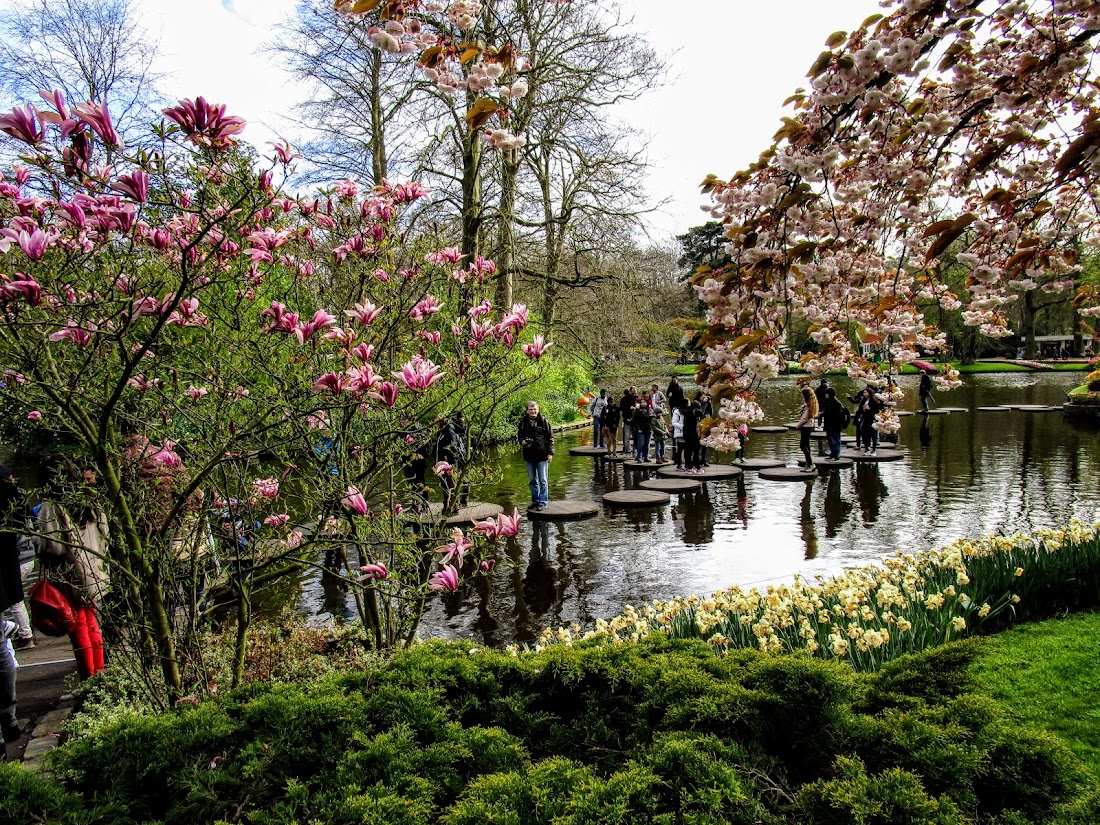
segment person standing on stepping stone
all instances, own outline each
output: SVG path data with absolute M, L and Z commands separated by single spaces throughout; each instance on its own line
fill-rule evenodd
M 686 472 L 695 475 L 705 474 L 702 468 L 702 446 L 700 442 L 700 431 L 699 426 L 703 418 L 703 408 L 699 398 L 701 394 L 697 394 L 684 411 L 683 435 Z
M 619 428 L 621 416 L 620 410 L 616 404 L 609 402 L 603 411 L 602 419 L 602 429 L 606 434 L 604 441 L 609 456 L 615 454 L 618 445 L 617 434 Z
M 921 375 L 918 393 L 922 406 L 922 411 L 926 413 L 929 409 L 929 403 L 931 399 L 932 387 L 932 381 L 928 370 L 922 370 Z
M 835 389 L 831 387 L 826 387 L 824 405 L 820 413 L 829 448 L 829 461 L 837 461 L 840 457 L 842 444 L 841 433 L 849 423 L 850 415 L 847 409 L 836 397 Z
M 633 387 L 624 389 L 623 395 L 619 402 L 619 408 L 621 416 L 621 423 L 623 432 L 622 441 L 622 452 L 627 454 L 632 445 L 632 431 L 631 422 L 633 411 L 638 399 L 635 391 Z
M 648 455 L 652 433 L 653 415 L 647 399 L 643 398 L 634 408 L 631 422 L 634 433 L 635 447 L 635 460 L 639 462 L 649 462 Z
M 670 432 L 673 443 L 673 459 L 675 462 L 676 470 L 683 471 L 684 438 L 683 438 L 685 418 L 685 412 L 683 406 L 674 406 L 672 411 L 670 427 Z
M 687 408 L 687 399 L 683 389 L 675 376 L 673 376 L 667 389 L 667 400 L 671 410 Z
M 548 467 L 553 458 L 554 449 L 552 428 L 546 418 L 540 414 L 537 402 L 529 400 L 525 414 L 518 427 L 518 440 L 520 444 L 528 475 L 531 495 L 531 510 L 543 510 L 548 505 Z
M 815 468 L 812 459 L 810 448 L 810 437 L 818 415 L 818 406 L 815 392 L 806 385 L 802 390 L 803 403 L 798 424 L 798 428 L 800 435 L 800 449 L 805 457 L 805 465 L 801 468 L 806 472 L 813 472 Z

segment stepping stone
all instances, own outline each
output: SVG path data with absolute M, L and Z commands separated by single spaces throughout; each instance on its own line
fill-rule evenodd
M 948 410 L 941 408 L 937 408 L 933 409 L 929 409 L 928 411 L 921 411 L 916 414 L 922 415 L 934 415 L 949 414 Z
M 612 454 L 610 455 L 606 455 L 604 459 L 602 459 L 606 462 L 615 463 L 621 463 L 625 461 L 622 455 L 616 454 Z
M 690 479 L 672 478 L 655 478 L 640 482 L 639 487 L 648 490 L 654 490 L 669 493 L 688 493 L 700 491 L 702 488 L 702 482 Z
M 810 437 L 813 440 L 827 440 L 827 435 L 824 431 L 820 430 L 815 430 L 811 432 Z
M 575 447 L 571 447 L 568 451 L 570 455 L 579 456 L 587 456 L 596 457 L 606 455 L 606 449 L 592 446 L 579 446 Z
M 796 467 L 786 467 L 780 467 L 761 470 L 758 474 L 760 478 L 773 481 L 792 482 L 807 482 L 812 481 L 817 477 L 817 472 L 807 472 L 800 468 Z
M 906 456 L 895 450 L 880 450 L 874 455 L 865 454 L 861 451 L 849 450 L 842 450 L 841 455 L 842 458 L 848 458 L 858 463 L 879 463 L 897 461 L 903 460 Z
M 531 520 L 551 520 L 555 521 L 578 520 L 591 517 L 597 515 L 599 511 L 599 506 L 596 502 L 581 500 L 553 500 L 548 503 L 545 508 L 538 510 L 527 509 L 525 516 Z
M 980 411 L 999 412 L 1007 412 L 1012 410 L 1012 408 L 1007 406 L 980 406 L 976 409 Z
M 624 468 L 637 471 L 652 470 L 656 471 L 668 464 L 659 464 L 652 460 L 645 462 L 640 462 L 633 459 L 623 460 Z
M 895 411 L 895 415 L 899 417 L 906 417 L 911 416 L 917 414 L 912 411 Z
M 741 461 L 735 461 L 734 465 L 744 470 L 758 470 L 775 468 L 785 466 L 786 462 L 780 459 L 756 458 L 751 458 Z
M 843 435 L 841 439 L 842 444 L 852 444 L 856 443 L 857 439 L 854 435 L 848 436 L 850 435 Z
M 1059 408 L 1053 408 L 1046 405 L 1026 405 L 1014 405 L 1012 408 L 1022 412 L 1047 412 L 1056 409 L 1061 409 Z
M 790 422 L 785 425 L 786 429 L 791 430 L 796 430 L 800 429 L 800 428 L 797 422 Z
M 658 506 L 670 504 L 670 497 L 668 493 L 654 490 L 626 490 L 607 493 L 603 495 L 604 503 L 617 506 Z
M 754 426 L 750 428 L 751 432 L 760 433 L 784 433 L 788 431 L 787 426 L 766 425 L 762 426 Z
M 853 459 L 842 457 L 834 461 L 827 458 L 815 457 L 814 462 L 815 466 L 820 470 L 828 470 L 848 468 L 852 467 L 855 463 Z
M 472 502 L 465 506 L 460 508 L 456 513 L 446 518 L 446 525 L 455 526 L 471 524 L 491 517 L 495 518 L 504 512 L 504 508 L 497 504 L 482 502 Z M 417 521 L 421 523 L 434 523 L 440 520 L 443 514 L 443 504 L 439 502 L 433 502 L 428 505 L 428 512 L 418 514 L 408 510 L 402 512 L 402 518 L 406 517 L 411 521 Z
M 703 475 L 690 473 L 686 470 L 680 471 L 676 470 L 674 465 L 664 465 L 658 472 L 661 477 L 683 478 L 699 480 L 730 479 L 743 474 L 741 467 L 728 465 L 713 465 L 703 468 Z
M 945 412 L 952 413 L 964 413 L 969 412 L 969 408 L 955 407 L 939 407 L 938 409 Z

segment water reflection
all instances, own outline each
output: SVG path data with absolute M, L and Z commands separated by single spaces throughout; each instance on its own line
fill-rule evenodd
M 714 538 L 715 518 L 715 511 L 710 495 L 710 482 L 705 482 L 700 492 L 681 495 L 679 511 L 681 516 L 683 527 L 683 543 L 690 545 L 703 545 L 712 542 Z
M 933 416 L 920 416 L 921 420 L 919 431 L 919 442 L 923 450 L 927 451 L 930 447 L 932 442 L 930 426 L 930 420 Z
M 535 617 L 544 617 L 549 613 L 557 598 L 556 571 L 551 564 L 550 525 L 549 521 L 538 521 L 532 524 L 532 538 L 531 549 L 523 582 L 523 597 L 528 608 Z
M 809 483 L 802 483 L 805 489 L 800 506 L 800 514 L 801 536 L 805 546 L 805 556 L 807 560 L 816 558 L 818 551 L 818 541 L 811 508 L 811 496 L 814 484 Z M 836 475 L 833 471 L 830 475 Z
M 841 471 L 829 472 L 826 487 L 823 510 L 826 527 L 826 538 L 832 539 L 837 536 L 841 525 L 847 522 L 854 505 L 842 496 Z
M 881 476 L 880 464 L 872 462 L 867 463 L 857 462 L 854 468 L 856 489 L 864 526 L 871 526 L 878 520 L 880 512 L 880 505 L 882 501 L 888 494 L 888 490 Z

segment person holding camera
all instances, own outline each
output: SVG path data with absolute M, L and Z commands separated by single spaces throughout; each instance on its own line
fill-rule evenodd
M 518 429 L 518 437 L 529 478 L 531 497 L 531 510 L 542 510 L 548 505 L 548 467 L 553 458 L 553 432 L 548 420 L 540 414 L 537 402 L 529 400 L 526 410 L 526 415 L 521 419 Z

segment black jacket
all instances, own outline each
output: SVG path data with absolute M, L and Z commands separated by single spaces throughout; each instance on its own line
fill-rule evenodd
M 0 529 L 4 530 L 0 534 L 0 610 L 4 610 L 22 601 L 24 597 L 20 572 L 17 524 L 24 512 L 24 501 L 7 466 L 0 465 Z
M 692 401 L 684 411 L 684 426 L 683 437 L 685 442 L 696 443 L 700 440 L 699 426 L 704 417 L 703 408 L 698 401 Z
M 651 411 L 644 403 L 640 403 L 633 412 L 631 420 L 631 425 L 635 430 L 643 433 L 652 431 L 652 426 L 653 416 Z
M 831 399 L 826 399 L 824 404 L 821 408 L 823 419 L 823 427 L 826 432 L 838 432 L 843 430 L 845 426 L 845 420 L 848 416 L 848 411 L 840 401 L 835 396 Z
M 535 463 L 544 461 L 554 453 L 553 436 L 552 429 L 547 419 L 540 413 L 537 417 L 533 419 L 525 413 L 519 424 L 518 431 L 518 440 L 522 447 L 524 461 Z
M 605 409 L 601 417 L 601 423 L 610 431 L 614 431 L 618 429 L 622 414 L 617 406 L 609 403 Z
M 682 387 L 676 380 L 669 384 L 666 394 L 669 405 L 671 409 L 682 408 L 686 407 L 686 396 Z
M 932 381 L 929 375 L 925 374 L 922 374 L 920 381 L 918 393 L 920 397 L 922 397 L 930 395 L 932 390 Z

